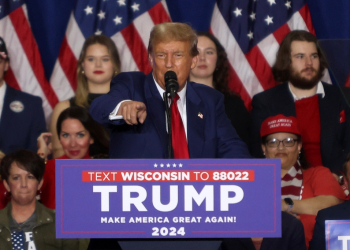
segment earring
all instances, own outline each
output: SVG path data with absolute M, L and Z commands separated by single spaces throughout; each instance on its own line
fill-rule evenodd
M 84 70 L 82 70 L 82 74 L 85 74 Z

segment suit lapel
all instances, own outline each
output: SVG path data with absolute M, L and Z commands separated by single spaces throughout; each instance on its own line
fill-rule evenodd
M 279 94 L 275 96 L 276 100 L 276 109 L 278 109 L 278 113 L 280 114 L 284 114 L 286 116 L 292 116 L 296 117 L 296 113 L 294 99 L 289 89 L 288 84 L 289 83 L 283 83 L 281 87 L 282 87 L 280 92 Z
M 151 71 L 151 73 L 146 76 L 145 85 L 145 95 L 146 101 L 147 115 L 150 116 L 154 126 L 156 129 L 162 144 L 162 148 L 166 150 L 165 153 L 167 152 L 168 135 L 166 131 L 166 127 L 165 110 L 164 103 L 156 86 Z
M 206 110 L 202 101 L 195 91 L 193 87 L 191 81 L 187 85 L 186 99 L 187 121 L 187 138 L 190 158 L 198 158 L 202 156 L 203 146 L 204 146 L 205 134 L 204 130 L 205 128 L 205 120 L 207 116 Z
M 7 86 L 6 87 L 6 91 L 5 93 L 3 107 L 1 115 L 0 124 L 0 131 L 6 131 L 5 127 L 6 128 L 11 126 L 10 122 L 12 121 L 11 117 L 13 113 L 13 112 L 9 107 L 11 101 L 15 98 L 15 94 L 11 87 Z M 0 136 L 2 139 L 3 137 L 4 136 Z

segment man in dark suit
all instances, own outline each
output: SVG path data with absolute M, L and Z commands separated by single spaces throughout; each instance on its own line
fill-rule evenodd
M 350 201 L 343 202 L 344 203 L 324 209 L 319 211 L 316 217 L 316 221 L 312 240 L 310 241 L 309 250 L 326 250 L 325 235 L 325 220 L 350 220 Z M 348 184 L 350 179 L 350 154 L 348 154 L 346 162 L 343 165 L 343 171 L 344 175 L 343 176 Z M 348 188 L 349 190 L 349 185 Z
M 268 117 L 280 114 L 297 117 L 302 140 L 307 159 L 313 166 L 323 165 L 333 170 L 340 170 L 348 152 L 350 152 L 350 110 L 340 92 L 338 88 L 320 81 L 324 70 L 327 66 L 326 60 L 315 36 L 306 31 L 297 30 L 289 33 L 284 39 L 277 54 L 276 64 L 273 67 L 273 73 L 276 81 L 284 83 L 256 95 L 254 97 L 252 101 L 251 123 L 251 151 L 254 157 L 263 157 L 262 153 L 259 133 L 262 122 Z
M 33 96 L 12 88 L 5 83 L 4 79 L 4 75 L 8 69 L 9 65 L 9 58 L 5 43 L 0 36 L 0 150 L 7 154 L 18 149 L 27 149 L 36 152 L 37 150 L 37 138 L 42 132 L 46 131 L 46 127 L 44 114 L 42 106 L 42 102 L 41 98 Z
M 178 94 L 180 99 L 176 102 L 184 129 L 185 141 L 185 146 L 188 150 L 189 158 L 250 158 L 247 147 L 241 140 L 236 133 L 225 113 L 222 94 L 207 86 L 187 81 L 191 69 L 196 66 L 198 51 L 196 46 L 197 38 L 194 32 L 188 25 L 179 23 L 165 23 L 155 26 L 151 33 L 148 50 L 149 58 L 153 71 L 148 75 L 138 72 L 121 73 L 112 80 L 110 93 L 94 100 L 91 105 L 90 112 L 95 120 L 111 129 L 110 158 L 167 158 L 168 152 L 167 146 L 168 140 L 166 125 L 165 109 L 162 97 L 165 87 L 164 74 L 170 70 L 176 73 L 179 86 Z M 176 158 L 176 149 L 174 151 Z

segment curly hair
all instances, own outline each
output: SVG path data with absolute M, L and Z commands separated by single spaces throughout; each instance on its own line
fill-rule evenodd
M 291 54 L 291 45 L 293 41 L 303 41 L 315 43 L 319 57 L 320 65 L 320 72 L 323 73 L 324 69 L 328 67 L 328 64 L 324 53 L 316 37 L 312 34 L 304 30 L 294 30 L 287 34 L 283 40 L 277 53 L 276 62 L 272 68 L 272 72 L 276 81 L 279 82 L 284 82 L 288 81 L 290 76 Z
M 213 87 L 217 90 L 224 94 L 225 96 L 229 96 L 233 94 L 238 95 L 238 94 L 233 92 L 229 87 L 228 85 L 229 79 L 229 63 L 227 58 L 227 54 L 224 48 L 215 36 L 208 32 L 197 32 L 197 36 L 199 37 L 203 36 L 208 38 L 215 44 L 217 53 L 217 59 L 216 66 L 215 70 L 213 74 Z

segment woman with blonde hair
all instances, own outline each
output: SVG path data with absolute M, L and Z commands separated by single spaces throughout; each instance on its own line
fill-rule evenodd
M 104 35 L 94 35 L 87 38 L 83 46 L 81 54 L 77 64 L 77 87 L 75 97 L 58 103 L 55 107 L 52 114 L 50 126 L 50 131 L 52 134 L 52 148 L 53 158 L 61 157 L 64 153 L 61 144 L 60 144 L 56 130 L 56 125 L 58 117 L 62 111 L 71 106 L 80 106 L 88 109 L 92 101 L 97 97 L 109 92 L 110 86 L 110 80 L 120 72 L 120 61 L 117 49 L 114 42 L 108 37 Z M 103 147 L 97 139 L 90 149 L 91 156 L 95 156 L 99 157 L 102 153 L 106 157 L 108 153 L 108 148 Z M 105 134 L 104 136 L 109 139 L 108 131 L 104 130 Z

